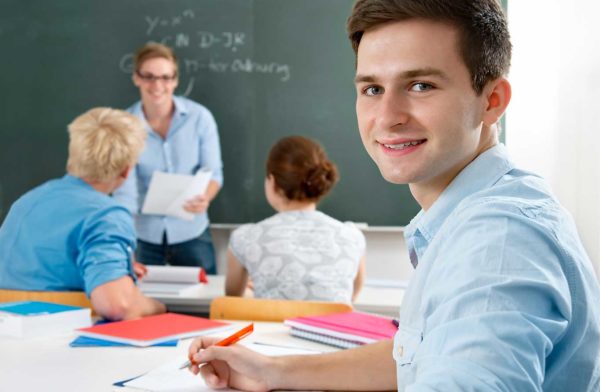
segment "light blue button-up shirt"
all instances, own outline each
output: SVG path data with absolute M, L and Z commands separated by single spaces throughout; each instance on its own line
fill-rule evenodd
M 141 102 L 135 104 L 127 110 L 142 119 L 146 124 L 148 135 L 145 147 L 137 163 L 126 182 L 113 194 L 114 198 L 126 206 L 134 214 L 138 239 L 155 244 L 162 243 L 163 235 L 166 231 L 168 243 L 175 244 L 190 240 L 197 237 L 208 228 L 209 222 L 207 213 L 197 214 L 193 220 L 189 221 L 167 216 L 140 214 L 153 172 L 157 171 L 193 175 L 201 168 L 209 168 L 212 172 L 212 180 L 223 184 L 223 173 L 219 137 L 215 120 L 207 108 L 186 98 L 174 96 L 175 111 L 165 140 L 149 126 L 145 118 Z
M 483 153 L 460 173 L 427 212 L 421 210 L 404 232 L 412 261 L 418 264 L 400 310 L 400 327 L 394 341 L 394 355 L 397 365 L 398 391 L 600 391 L 600 289 L 590 262 L 582 246 L 571 217 L 559 204 L 544 181 L 536 175 L 517 169 L 508 159 L 504 146 L 498 145 Z
M 62 178 L 49 181 L 23 195 L 12 206 L 0 229 L 0 288 L 22 290 L 61 291 L 85 291 L 89 296 L 96 287 L 128 275 L 135 279 L 130 260 L 132 250 L 135 246 L 135 235 L 132 218 L 128 211 L 109 197 L 97 191 L 81 179 L 67 175 Z

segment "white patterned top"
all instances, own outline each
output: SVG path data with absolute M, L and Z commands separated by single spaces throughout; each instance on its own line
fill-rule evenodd
M 254 285 L 254 296 L 260 298 L 333 301 L 350 303 L 353 292 L 353 283 L 357 273 L 360 260 L 365 253 L 366 245 L 364 235 L 352 222 L 343 223 L 319 211 L 290 211 L 279 213 L 255 224 L 245 224 L 232 232 L 229 244 L 230 250 L 246 269 Z

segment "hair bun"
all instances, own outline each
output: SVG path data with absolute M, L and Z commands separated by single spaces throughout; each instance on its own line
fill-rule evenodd
M 336 166 L 328 159 L 325 152 L 321 146 L 313 140 L 300 136 L 290 136 L 281 139 L 271 149 L 267 163 L 267 175 L 273 175 L 277 189 L 282 191 L 288 199 L 299 201 L 317 201 L 330 191 L 339 178 Z
M 307 172 L 307 175 L 303 183 L 304 190 L 307 198 L 312 199 L 320 198 L 329 192 L 337 180 L 337 170 L 334 164 L 328 160 L 324 160 Z

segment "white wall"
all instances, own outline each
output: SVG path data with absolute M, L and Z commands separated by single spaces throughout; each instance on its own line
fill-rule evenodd
M 510 77 L 513 87 L 513 99 L 507 113 L 507 125 L 506 144 L 513 158 L 520 166 L 537 172 L 547 178 L 558 197 L 574 218 L 586 249 L 595 267 L 598 276 L 600 271 L 600 33 L 600 3 L 593 0 L 513 0 L 508 3 L 509 23 L 514 47 L 512 68 Z

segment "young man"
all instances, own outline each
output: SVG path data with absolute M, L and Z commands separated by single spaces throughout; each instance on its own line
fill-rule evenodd
M 209 347 L 215 341 L 205 338 L 196 340 L 189 349 L 196 362 L 208 364 L 191 370 L 202 374 L 209 385 L 215 387 L 230 385 L 243 390 L 304 389 L 447 391 L 596 391 L 600 389 L 600 289 L 571 218 L 551 194 L 543 179 L 514 167 L 498 139 L 498 122 L 510 101 L 511 89 L 507 79 L 511 47 L 505 17 L 495 0 L 357 0 L 347 27 L 356 53 L 357 118 L 363 143 L 385 178 L 392 183 L 407 183 L 422 209 L 406 229 L 406 238 L 412 263 L 417 267 L 400 309 L 400 326 L 393 342 L 385 342 L 320 356 L 267 358 L 240 347 Z
M 0 289 L 47 291 L 86 291 L 97 314 L 112 320 L 125 319 L 166 312 L 164 305 L 143 295 L 136 286 L 132 260 L 132 251 L 135 247 L 135 234 L 131 213 L 107 195 L 123 183 L 143 147 L 146 135 L 141 120 L 123 111 L 106 108 L 95 108 L 76 118 L 69 126 L 70 141 L 66 175 L 62 178 L 49 181 L 30 191 L 13 204 L 0 230 Z

